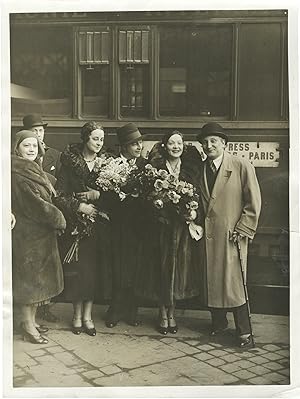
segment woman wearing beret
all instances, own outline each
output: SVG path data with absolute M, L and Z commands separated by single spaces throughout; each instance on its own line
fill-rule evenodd
M 16 134 L 12 158 L 12 211 L 16 218 L 17 222 L 12 232 L 13 270 L 13 292 L 14 302 L 20 306 L 22 319 L 21 328 L 23 338 L 35 344 L 45 344 L 49 341 L 39 333 L 48 331 L 46 327 L 38 325 L 35 320 L 37 306 L 49 303 L 51 298 L 58 295 L 63 289 L 63 273 L 57 245 L 57 236 L 66 228 L 66 222 L 62 212 L 51 202 L 55 192 L 40 164 L 40 159 L 45 152 L 36 134 L 31 131 L 23 130 Z
M 176 334 L 178 329 L 176 321 L 174 316 L 176 301 L 200 295 L 201 271 L 198 258 L 200 246 L 198 241 L 194 240 L 191 236 L 187 221 L 197 221 L 197 225 L 200 219 L 199 210 L 194 210 L 185 218 L 175 213 L 166 214 L 168 223 L 159 223 L 160 251 L 160 264 L 158 274 L 155 265 L 155 257 L 153 257 L 153 264 L 152 273 L 149 269 L 144 271 L 145 277 L 150 281 L 156 281 L 146 272 L 158 275 L 157 287 L 160 307 L 159 312 L 158 331 L 164 335 L 168 333 Z M 169 133 L 165 134 L 161 142 L 155 145 L 149 155 L 149 161 L 156 169 L 163 169 L 181 180 L 192 184 L 196 186 L 195 178 L 197 170 L 202 161 L 199 153 L 195 147 L 184 145 L 183 136 L 179 131 L 174 131 Z M 155 237 L 155 231 L 152 236 Z
M 99 212 L 104 210 L 105 194 L 101 194 L 94 185 L 96 179 L 95 168 L 97 164 L 97 158 L 103 146 L 104 140 L 104 132 L 102 126 L 95 122 L 86 122 L 81 129 L 81 142 L 68 145 L 61 155 L 61 167 L 56 186 L 58 196 L 55 203 L 63 212 L 67 221 L 67 231 L 59 242 L 62 259 L 66 260 L 66 255 L 74 242 L 82 221 L 86 222 L 86 232 L 80 240 L 74 257 L 64 262 L 65 288 L 63 295 L 65 299 L 71 301 L 73 305 L 72 332 L 77 335 L 84 331 L 91 336 L 96 336 L 96 331 L 92 316 L 92 308 L 96 292 L 101 291 L 101 284 L 109 289 L 109 281 L 106 285 L 101 276 L 101 272 L 106 278 L 110 275 L 108 271 L 110 264 L 110 241 L 109 226 L 105 220 L 99 216 Z

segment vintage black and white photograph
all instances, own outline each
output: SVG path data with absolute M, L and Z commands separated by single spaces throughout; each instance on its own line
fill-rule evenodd
M 24 388 L 39 388 L 40 397 L 49 388 L 71 388 L 81 397 L 80 388 L 91 388 L 91 395 L 105 396 L 98 388 L 160 387 L 161 396 L 168 396 L 166 388 L 218 386 L 225 390 L 229 387 L 272 389 L 278 393 L 288 391 L 291 383 L 290 358 L 290 263 L 291 199 L 290 119 L 289 64 L 290 9 L 286 8 L 217 9 L 185 8 L 178 9 L 125 9 L 63 10 L 51 8 L 9 12 L 7 23 L 8 58 L 8 98 L 10 142 L 6 141 L 9 201 L 5 212 L 11 223 L 7 234 L 11 261 L 3 265 L 9 287 L 4 299 L 8 315 L 4 323 L 8 364 L 5 371 L 7 396 L 13 397 Z

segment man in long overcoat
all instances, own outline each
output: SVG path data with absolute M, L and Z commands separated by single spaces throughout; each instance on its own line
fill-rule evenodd
M 204 297 L 211 312 L 212 320 L 211 336 L 221 333 L 227 328 L 228 322 L 226 316 L 228 310 L 233 312 L 240 347 L 245 347 L 251 344 L 250 326 L 237 245 L 237 241 L 240 242 L 242 258 L 246 267 L 248 239 L 253 239 L 256 232 L 261 206 L 261 197 L 260 190 L 253 165 L 245 159 L 228 153 L 225 149 L 228 139 L 222 126 L 216 123 L 208 123 L 203 128 L 198 138 L 208 159 L 201 166 L 201 171 L 199 181 L 201 197 L 204 213 L 204 224 L 205 234 L 203 238 L 204 272 Z

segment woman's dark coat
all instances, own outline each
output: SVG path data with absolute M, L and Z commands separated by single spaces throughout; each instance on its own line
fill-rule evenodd
M 12 211 L 17 221 L 12 233 L 13 271 L 13 294 L 15 302 L 21 304 L 30 304 L 44 301 L 58 295 L 63 289 L 63 273 L 57 245 L 57 231 L 66 228 L 66 222 L 62 213 L 52 202 L 53 190 L 46 175 L 37 163 L 12 154 Z
M 110 228 L 109 223 L 99 216 L 93 226 L 91 235 L 83 238 L 79 244 L 79 254 L 78 261 L 64 264 L 65 288 L 63 295 L 65 299 L 75 301 L 100 299 L 111 296 L 111 259 Z M 63 260 L 74 240 L 74 236 L 70 234 L 74 229 L 77 223 L 77 212 L 80 202 L 76 197 L 76 193 L 88 191 L 88 187 L 98 189 L 95 185 L 96 176 L 95 172 L 90 171 L 82 155 L 83 144 L 70 144 L 64 151 L 61 156 L 61 167 L 56 186 L 57 193 L 56 204 L 61 209 L 65 216 L 67 221 L 67 228 L 65 233 L 59 240 L 60 253 Z M 106 193 L 101 193 L 100 199 L 93 203 L 100 211 L 107 211 L 107 207 L 105 201 Z
M 164 223 L 158 222 L 154 215 L 154 210 L 151 217 L 151 211 L 148 217 L 148 224 L 144 227 L 149 229 L 147 241 L 144 244 L 143 248 L 145 263 L 138 271 L 136 289 L 139 295 L 152 299 L 158 299 L 161 304 L 169 305 L 173 304 L 174 299 L 179 300 L 192 297 L 197 296 L 201 293 L 201 269 L 199 261 L 200 259 L 200 242 L 192 239 L 189 232 L 187 223 L 179 216 L 175 214 L 168 217 L 169 223 Z M 200 153 L 193 147 L 188 147 L 181 158 L 181 167 L 179 179 L 190 183 L 196 186 L 195 178 L 201 162 Z M 166 164 L 166 160 L 162 152 L 157 151 L 157 144 L 149 156 L 149 160 L 152 165 L 158 169 L 162 169 L 167 170 Z

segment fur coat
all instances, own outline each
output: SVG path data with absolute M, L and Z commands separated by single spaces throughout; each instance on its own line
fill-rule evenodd
M 200 242 L 192 239 L 185 221 L 175 214 L 169 219 L 169 223 L 159 223 L 152 206 L 152 210 L 148 214 L 148 221 L 145 227 L 147 234 L 144 238 L 143 249 L 143 263 L 138 269 L 136 285 L 136 291 L 138 295 L 146 298 L 158 300 L 164 305 L 172 305 L 174 300 L 186 299 L 200 295 L 201 291 L 201 269 L 199 261 L 200 255 Z M 181 158 L 181 166 L 179 178 L 196 186 L 195 178 L 201 161 L 200 155 L 195 147 L 188 147 L 185 151 Z M 167 170 L 165 157 L 159 149 L 159 145 L 155 145 L 149 156 L 149 160 L 152 165 L 158 169 L 162 169 Z
M 90 235 L 86 236 L 79 242 L 78 261 L 64 265 L 65 285 L 65 289 L 63 295 L 66 300 L 100 300 L 111 296 L 111 242 L 110 223 L 97 216 Z M 67 228 L 65 234 L 59 238 L 59 244 L 61 256 L 63 260 L 74 240 L 74 236 L 71 234 L 78 222 L 77 216 L 77 212 L 80 202 L 76 197 L 76 193 L 88 191 L 88 187 L 96 189 L 95 182 L 97 176 L 94 170 L 90 171 L 82 155 L 83 145 L 80 143 L 75 143 L 67 146 L 61 156 L 61 167 L 56 186 L 58 195 L 55 202 L 65 215 L 67 222 Z M 100 210 L 110 214 L 109 201 L 107 193 L 101 193 L 100 199 L 92 203 Z
M 66 225 L 65 219 L 61 211 L 52 203 L 53 189 L 46 175 L 37 163 L 12 154 L 12 211 L 17 221 L 12 233 L 13 271 L 13 295 L 16 303 L 25 304 L 38 303 L 58 295 L 63 289 L 63 273 L 57 245 L 57 230 L 65 229 Z

